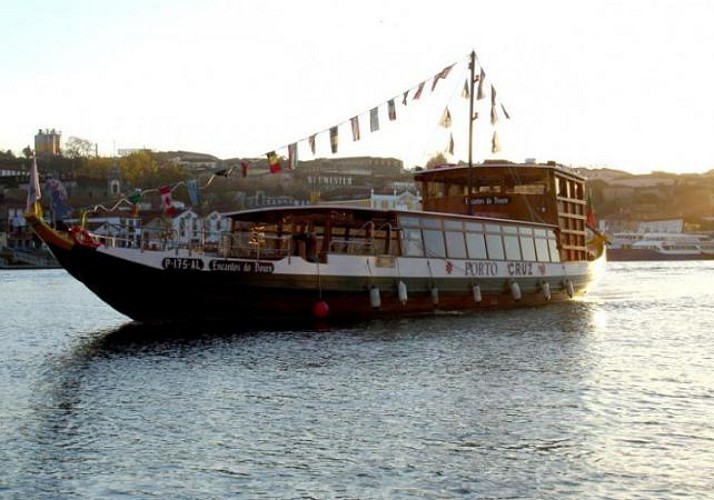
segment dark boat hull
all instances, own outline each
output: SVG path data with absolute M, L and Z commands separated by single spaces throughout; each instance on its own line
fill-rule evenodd
M 224 272 L 189 270 L 180 271 L 152 268 L 77 244 L 68 249 L 50 244 L 52 251 L 64 268 L 110 306 L 137 321 L 150 323 L 212 321 L 246 322 L 315 319 L 315 305 L 321 301 L 328 305 L 330 319 L 362 319 L 438 313 L 444 311 L 479 311 L 539 305 L 570 300 L 569 290 L 562 281 L 555 280 L 547 298 L 540 287 L 540 279 L 533 277 L 520 279 L 521 298 L 515 299 L 506 279 L 480 280 L 481 301 L 474 300 L 473 279 L 464 278 L 432 279 L 404 279 L 408 292 L 408 300 L 400 300 L 397 283 L 393 278 L 376 279 L 366 276 L 361 278 L 329 277 L 315 275 L 249 275 Z M 592 275 L 572 276 L 574 294 L 583 293 Z M 376 308 L 369 291 L 378 286 L 380 304 Z

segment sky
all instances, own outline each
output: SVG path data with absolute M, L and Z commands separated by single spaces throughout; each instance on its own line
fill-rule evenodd
M 383 155 L 404 159 L 407 166 L 420 165 L 445 148 L 452 133 L 455 141 L 454 160 L 466 160 L 468 110 L 459 94 L 467 75 L 466 57 L 473 50 L 511 119 L 502 116 L 494 127 L 488 122 L 490 99 L 478 101 L 474 160 L 498 157 L 520 162 L 527 158 L 592 168 L 607 167 L 638 173 L 657 171 L 696 173 L 714 169 L 714 0 L 485 1 L 319 0 L 66 0 L 0 0 L 0 150 L 12 149 L 18 156 L 39 129 L 60 129 L 63 141 L 73 136 L 96 143 L 101 155 L 112 155 L 119 149 L 143 147 L 158 151 L 197 151 L 222 158 L 261 157 L 272 149 L 285 156 L 287 144 L 297 142 L 301 160 L 313 158 L 305 139 L 316 133 L 317 157 L 330 157 L 328 128 L 339 126 L 340 155 Z M 423 82 L 428 84 L 422 99 L 397 106 L 398 120 L 387 121 L 386 101 Z M 452 63 L 458 63 L 433 92 L 429 91 L 434 75 Z M 348 120 L 355 115 L 360 119 L 362 140 L 353 143 Z M 375 106 L 380 112 L 380 130 L 370 134 L 368 113 Z M 447 106 L 454 120 L 448 131 L 437 124 Z M 499 136 L 501 151 L 493 155 L 488 145 L 494 129 Z

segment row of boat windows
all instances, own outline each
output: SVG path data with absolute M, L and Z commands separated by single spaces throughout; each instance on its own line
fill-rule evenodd
M 555 233 L 549 229 L 518 226 L 422 218 L 407 219 L 403 218 L 399 221 L 402 226 L 402 251 L 404 256 L 417 257 L 433 257 L 463 259 L 478 259 L 550 262 L 560 262 L 560 257 Z
M 323 253 L 361 255 L 400 255 L 412 257 L 452 258 L 457 259 L 557 262 L 561 260 L 554 229 L 423 217 L 403 217 L 399 219 L 400 230 L 386 223 L 380 226 L 368 223 L 360 227 L 344 227 L 338 224 L 332 225 L 327 236 L 322 226 L 314 226 L 309 233 L 297 226 L 284 232 L 271 225 L 257 226 L 237 224 L 230 241 L 225 242 L 230 248 L 229 253 L 238 256 L 247 256 L 257 253 L 266 258 L 280 258 L 286 255 L 299 255 L 313 253 Z

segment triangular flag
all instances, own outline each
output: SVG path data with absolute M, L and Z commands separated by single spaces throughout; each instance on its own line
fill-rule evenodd
M 440 72 L 435 75 L 432 84 L 431 91 L 433 92 L 434 91 L 438 81 L 441 79 L 445 79 L 448 75 L 454 64 L 451 65 L 447 67 L 446 67 Z
M 396 108 L 394 99 L 390 99 L 388 102 L 388 112 L 389 120 L 392 121 L 396 120 Z
M 288 164 L 288 168 L 293 171 L 297 166 L 298 158 L 298 154 L 297 143 L 293 143 L 288 146 L 288 157 L 289 159 Z
M 492 153 L 500 152 L 501 150 L 500 142 L 496 131 L 494 131 L 493 134 L 491 143 L 491 147 Z
M 420 97 L 424 87 L 425 83 L 424 81 L 420 83 L 412 99 L 414 100 L 418 100 Z
M 268 160 L 269 168 L 270 173 L 277 173 L 281 172 L 281 167 L 279 159 L 275 151 L 272 151 L 266 154 Z
M 316 135 L 314 134 L 309 136 L 308 141 L 309 145 L 312 155 L 315 155 L 316 151 Z
M 485 96 L 485 95 L 483 91 L 483 83 L 485 79 L 485 72 L 483 68 L 480 69 L 480 74 L 477 78 L 478 82 L 477 95 L 477 100 L 482 100 Z
M 41 196 L 38 168 L 36 160 L 36 157 L 33 156 L 30 172 L 30 177 L 28 187 L 28 193 L 26 207 L 28 213 L 32 208 L 37 216 L 39 213 L 38 207 Z
M 242 161 L 241 164 L 241 174 L 243 178 L 246 178 L 248 174 L 249 166 L 249 165 L 246 161 Z
M 461 97 L 468 99 L 470 95 L 470 91 L 468 81 L 469 80 L 465 81 L 464 86 L 461 93 Z
M 510 119 L 510 116 L 508 112 L 506 111 L 505 107 L 501 102 L 501 106 L 500 104 L 503 113 L 506 119 Z
M 451 133 L 450 136 L 449 142 L 447 146 L 446 153 L 453 155 L 454 151 L 454 142 L 453 133 Z
M 338 149 L 338 127 L 336 126 L 331 128 L 329 132 L 330 136 L 330 141 L 331 151 L 333 154 L 337 153 Z
M 450 127 L 452 123 L 452 119 L 447 105 L 443 113 L 440 121 L 440 125 L 445 128 L 449 128 Z
M 495 125 L 498 120 L 497 110 L 498 109 L 494 106 L 491 107 L 490 116 L 490 121 L 491 125 Z
M 492 84 L 491 86 L 491 102 L 492 106 L 495 106 L 496 104 L 496 91 L 494 86 Z
M 370 110 L 370 132 L 374 132 L 379 130 L 379 117 L 378 108 L 376 107 Z
M 173 217 L 176 213 L 176 210 L 173 204 L 171 195 L 171 191 L 170 186 L 166 185 L 159 188 L 160 193 L 164 207 L 165 212 L 169 217 Z
M 352 134 L 353 141 L 359 141 L 360 139 L 360 133 L 358 116 L 355 116 L 350 119 Z
M 197 181 L 194 179 L 188 179 L 185 183 L 192 206 L 197 207 L 200 205 L 200 193 L 198 187 Z
M 406 106 L 407 104 L 407 97 L 408 99 L 409 90 L 408 90 L 403 93 L 402 104 Z

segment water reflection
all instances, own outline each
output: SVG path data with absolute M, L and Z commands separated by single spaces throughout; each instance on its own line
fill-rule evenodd
M 230 481 L 252 482 L 274 497 L 289 476 L 300 482 L 316 480 L 328 486 L 328 491 L 383 496 L 380 485 L 389 484 L 396 497 L 418 484 L 421 492 L 460 491 L 465 495 L 502 490 L 517 496 L 533 496 L 540 486 L 533 469 L 572 466 L 586 437 L 572 430 L 582 416 L 579 389 L 589 370 L 593 307 L 585 302 L 512 312 L 373 321 L 355 325 L 305 329 L 235 328 L 227 325 L 148 327 L 131 323 L 87 335 L 48 357 L 34 391 L 32 419 L 24 430 L 30 451 L 23 476 L 33 478 L 42 493 L 59 492 L 67 496 L 107 496 L 106 481 L 121 483 L 116 492 L 144 497 L 162 491 L 147 478 L 147 471 L 168 468 L 186 484 L 194 484 L 197 496 L 209 496 L 230 470 Z M 508 480 L 497 479 L 501 473 L 519 462 L 523 470 L 510 473 Z

